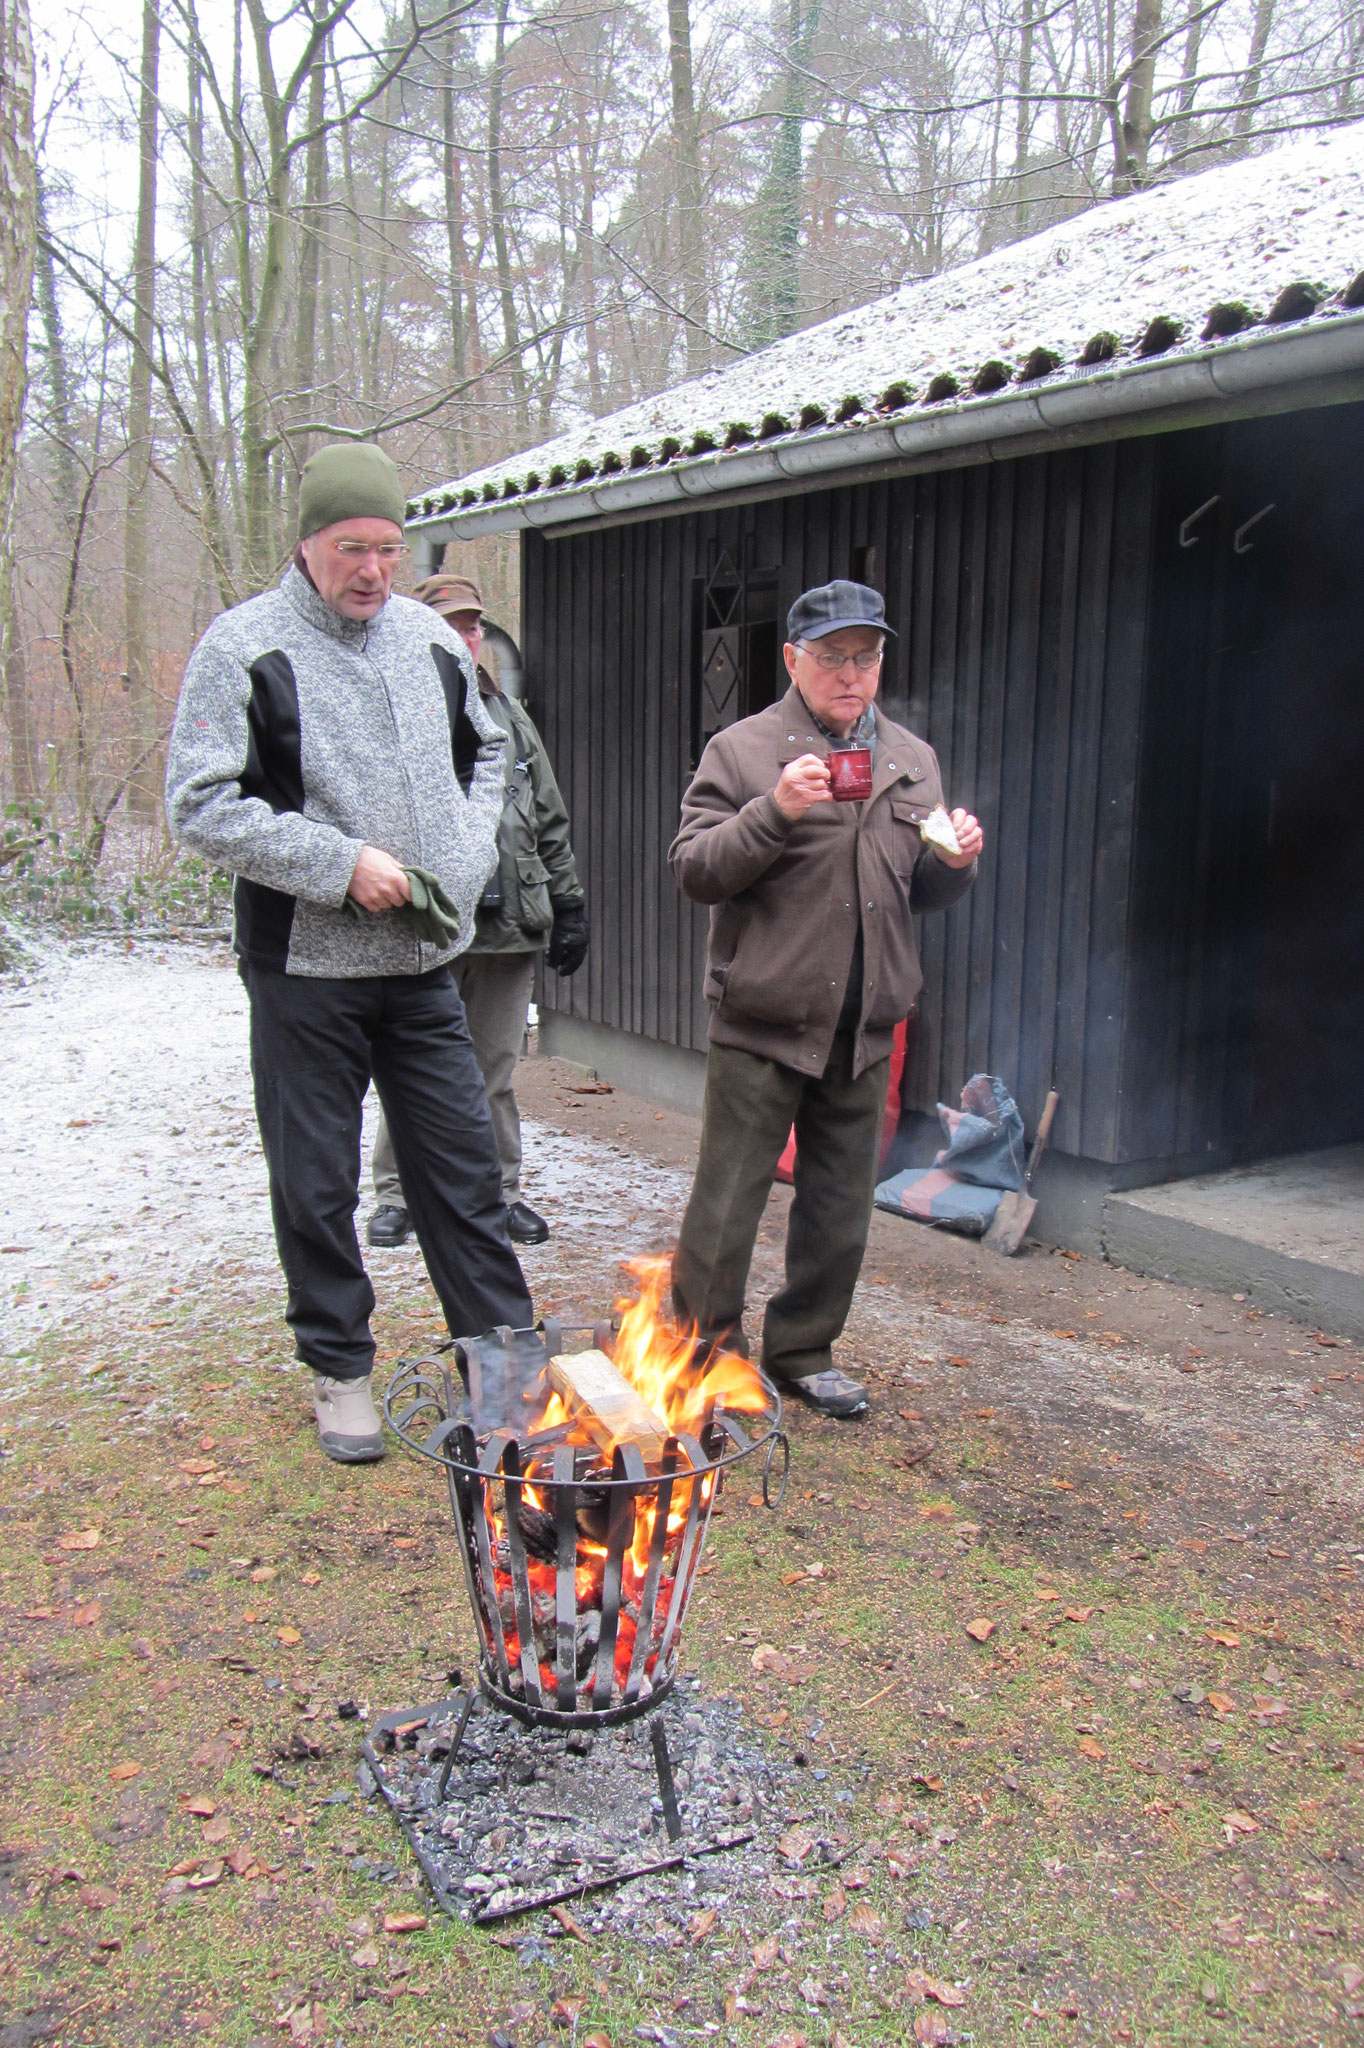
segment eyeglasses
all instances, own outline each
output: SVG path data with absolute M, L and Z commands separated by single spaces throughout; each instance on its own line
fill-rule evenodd
M 360 561 L 374 554 L 386 565 L 396 564 L 400 559 L 410 553 L 409 547 L 402 543 L 367 544 L 357 540 L 342 539 L 332 543 L 336 553 L 348 561 Z
M 867 674 L 873 672 L 881 665 L 883 654 L 882 649 L 865 650 L 850 656 L 829 651 L 820 651 L 800 642 L 801 651 L 813 659 L 821 670 L 831 674 L 843 669 L 850 661 L 859 673 Z

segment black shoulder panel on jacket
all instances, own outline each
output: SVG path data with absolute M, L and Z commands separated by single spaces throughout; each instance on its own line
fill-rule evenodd
M 452 754 L 457 778 L 466 796 L 471 787 L 481 741 L 465 709 L 466 684 L 462 668 L 456 657 L 446 648 L 437 643 L 431 643 L 431 655 L 442 684 L 452 739 Z
M 234 886 L 234 950 L 240 958 L 257 967 L 282 973 L 287 971 L 289 947 L 296 900 L 293 896 L 237 876 Z
M 243 795 L 263 799 L 275 813 L 304 811 L 300 718 L 297 685 L 290 660 L 281 650 L 263 653 L 250 665 L 251 693 L 248 708 L 248 742 L 246 766 L 239 782 Z

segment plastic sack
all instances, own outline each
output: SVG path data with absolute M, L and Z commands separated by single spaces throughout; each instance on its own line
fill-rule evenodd
M 1017 1192 L 1022 1186 L 1025 1167 L 1025 1138 L 1023 1118 L 1003 1081 L 986 1073 L 973 1076 L 962 1091 L 960 1111 L 938 1103 L 938 1113 L 949 1142 L 935 1157 L 935 1166 L 974 1186 Z

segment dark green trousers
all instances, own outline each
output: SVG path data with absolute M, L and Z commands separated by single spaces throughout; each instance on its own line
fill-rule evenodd
M 853 1039 L 838 1034 L 823 1078 L 810 1080 L 771 1060 L 713 1043 L 708 1050 L 700 1157 L 673 1264 L 674 1307 L 681 1321 L 695 1321 L 703 1339 L 748 1353 L 741 1320 L 756 1233 L 791 1126 L 798 1136 L 794 1191 L 787 1232 L 784 1286 L 766 1307 L 761 1362 L 774 1380 L 802 1378 L 830 1367 L 832 1344 L 844 1328 L 865 1250 L 876 1182 L 889 1064 L 885 1059 L 852 1079 Z

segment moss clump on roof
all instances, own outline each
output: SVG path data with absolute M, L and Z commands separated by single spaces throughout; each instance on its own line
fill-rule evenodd
M 602 475 L 619 474 L 624 470 L 625 465 L 620 455 L 614 451 L 608 450 L 602 457 L 600 468 Z
M 970 388 L 973 394 L 980 396 L 989 395 L 1005 387 L 1011 380 L 1012 373 L 1007 365 L 999 359 L 991 359 L 980 366 L 972 376 Z
M 660 445 L 659 459 L 664 462 L 669 462 L 675 459 L 681 452 L 682 443 L 674 436 L 665 436 Z
M 878 412 L 886 413 L 902 410 L 911 403 L 913 395 L 912 387 L 904 382 L 896 381 L 889 386 L 876 401 L 876 408 Z
M 1341 296 L 1341 303 L 1346 308 L 1352 310 L 1364 307 L 1364 271 L 1360 271 L 1346 287 Z
M 1110 361 L 1116 356 L 1120 345 L 1117 335 L 1107 330 L 1096 333 L 1086 342 L 1077 360 L 1077 367 L 1087 368 Z
M 812 403 L 802 407 L 799 416 L 799 426 L 802 431 L 810 431 L 827 423 L 828 415 L 824 408 Z
M 1308 281 L 1295 281 L 1281 290 L 1267 316 L 1267 324 L 1274 325 L 1305 319 L 1316 310 L 1326 295 L 1321 287 Z
M 1167 352 L 1180 338 L 1184 325 L 1179 321 L 1164 315 L 1156 315 L 1148 325 L 1137 344 L 1137 354 L 1143 359 Z
M 647 448 L 641 444 L 635 444 L 630 451 L 629 466 L 631 470 L 639 470 L 649 467 L 653 458 Z
M 789 421 L 784 415 L 774 412 L 765 414 L 759 426 L 758 435 L 759 440 L 770 439 L 787 433 L 791 430 Z
M 864 410 L 860 396 L 851 394 L 844 398 L 836 410 L 834 416 L 835 423 L 845 424 L 858 417 Z
M 513 499 L 522 495 L 522 485 L 514 478 L 507 478 L 503 483 L 501 496 L 505 499 Z
M 1019 383 L 1034 381 L 1051 374 L 1060 366 L 1061 359 L 1058 353 L 1048 348 L 1039 346 L 1033 349 L 1025 359 L 1018 372 Z
M 752 442 L 755 438 L 754 431 L 745 421 L 732 421 L 726 424 L 723 444 L 726 449 L 732 449 Z
M 497 483 L 488 480 L 482 487 L 482 497 L 485 501 L 494 502 L 498 499 L 499 493 Z
M 1258 315 L 1242 301 L 1218 302 L 1210 310 L 1200 338 L 1205 342 L 1232 337 L 1257 322 Z
M 694 434 L 687 450 L 688 454 L 694 457 L 709 453 L 715 453 L 717 444 L 713 436 L 705 430 L 700 430 Z
M 532 470 L 527 475 L 524 485 L 524 490 L 527 494 L 537 491 L 541 488 L 541 479 L 538 473 Z
M 956 377 L 946 372 L 934 375 L 925 394 L 925 403 L 930 405 L 944 402 L 960 395 L 960 385 Z
M 596 466 L 589 458 L 583 457 L 576 463 L 573 473 L 573 479 L 575 483 L 582 484 L 592 479 L 596 472 Z
M 568 481 L 567 469 L 563 466 L 556 464 L 551 467 L 548 480 L 551 488 L 560 488 L 566 485 Z

